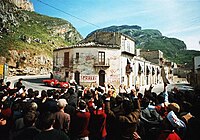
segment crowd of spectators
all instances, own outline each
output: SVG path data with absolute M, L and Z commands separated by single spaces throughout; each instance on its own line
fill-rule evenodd
M 0 140 L 142 140 L 196 140 L 200 139 L 200 97 L 200 92 L 180 91 L 176 87 L 171 91 L 166 91 L 166 85 L 164 91 L 159 94 L 152 92 L 152 85 L 142 93 L 139 92 L 139 87 L 135 86 L 128 89 L 124 86 L 120 85 L 118 94 L 114 86 L 110 84 L 106 85 L 103 87 L 92 85 L 79 89 L 75 81 L 74 81 L 73 85 L 66 89 L 64 88 L 52 90 L 44 90 L 40 92 L 27 87 L 23 86 L 23 79 L 19 79 L 14 88 L 10 88 L 11 82 L 4 84 L 2 79 L 0 82 Z

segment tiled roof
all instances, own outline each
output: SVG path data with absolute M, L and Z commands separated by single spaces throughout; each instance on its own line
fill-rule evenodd
M 64 47 L 53 50 L 56 51 L 66 49 L 76 48 L 91 47 L 95 47 L 110 48 L 119 48 L 121 47 L 117 45 L 113 45 L 101 44 L 94 42 L 84 42 L 86 43 L 81 43 L 74 45 Z

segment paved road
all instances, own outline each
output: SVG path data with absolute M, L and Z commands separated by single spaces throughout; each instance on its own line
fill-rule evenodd
M 176 87 L 181 90 L 193 90 L 193 87 L 190 86 L 189 83 L 185 82 L 181 83 L 172 83 L 167 86 L 167 91 L 171 91 L 174 87 Z M 155 87 L 152 89 L 152 92 L 154 92 L 158 94 L 161 92 L 163 92 L 164 89 L 163 84 L 158 84 L 153 86 Z M 147 86 L 143 86 L 140 88 L 140 92 L 143 93 L 144 93 L 145 88 L 148 89 L 149 89 L 149 85 Z
M 19 76 L 9 77 L 7 81 L 11 81 L 12 85 L 11 83 L 11 88 L 15 87 L 14 86 L 14 83 L 17 82 L 19 78 L 23 78 L 23 81 L 22 82 L 24 86 L 28 89 L 29 88 L 33 88 L 31 89 L 40 91 L 44 90 L 51 89 L 56 89 L 56 88 L 45 86 L 42 82 L 42 80 L 47 79 L 49 79 L 50 75 L 36 75 L 32 76 Z
M 9 77 L 7 81 L 11 81 L 12 83 L 11 88 L 15 87 L 14 86 L 14 83 L 18 81 L 19 78 L 24 78 L 23 83 L 28 90 L 28 88 L 32 88 L 32 89 L 40 91 L 50 89 L 56 89 L 56 88 L 45 86 L 42 82 L 43 79 L 49 79 L 50 77 L 50 75 L 36 75 L 32 76 L 21 76 Z M 187 88 L 191 89 L 191 87 L 186 83 L 179 83 L 177 84 L 172 84 L 168 85 L 167 90 L 170 91 L 176 86 L 177 87 L 181 89 L 189 89 Z M 163 84 L 158 84 L 153 86 L 155 87 L 152 90 L 152 92 L 154 92 L 158 94 L 163 91 Z M 140 89 L 140 93 L 144 93 L 145 88 L 148 89 L 149 89 L 149 86 L 141 86 Z

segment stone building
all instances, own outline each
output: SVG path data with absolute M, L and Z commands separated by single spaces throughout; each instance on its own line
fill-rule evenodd
M 160 66 L 160 58 L 164 58 L 163 56 L 163 52 L 159 50 L 140 50 L 140 56 L 146 59 L 146 60 L 151 62 L 151 65 L 154 65 L 152 64 L 159 66 Z M 176 63 L 172 62 L 168 60 L 165 60 L 165 67 L 164 67 L 166 75 L 169 80 L 169 81 L 173 82 L 174 78 L 174 71 L 178 70 L 177 69 Z M 157 71 L 159 71 L 159 69 L 157 66 Z M 156 78 L 160 79 L 159 76 Z
M 111 83 L 116 86 L 118 86 L 122 83 L 127 84 L 125 85 L 132 86 L 132 77 L 133 71 L 132 67 L 133 63 L 133 58 L 135 55 L 135 41 L 129 37 L 120 33 L 102 32 L 94 34 L 89 37 L 85 39 L 80 43 L 76 45 L 70 46 L 64 48 L 56 49 L 53 54 L 54 56 L 53 61 L 54 59 L 54 77 L 63 81 L 68 81 L 74 78 L 78 84 L 86 85 L 92 83 L 96 83 L 103 86 L 105 82 L 107 83 Z
M 103 86 L 105 82 L 106 83 L 112 83 L 116 88 L 121 84 L 127 85 L 127 87 L 134 85 L 140 85 L 140 86 L 152 84 L 156 84 L 160 82 L 160 69 L 158 64 L 154 64 L 135 54 L 135 41 L 130 37 L 120 33 L 112 32 L 97 32 L 83 39 L 79 44 L 62 48 L 55 49 L 53 53 L 53 66 L 54 78 L 58 79 L 62 81 L 76 80 L 77 84 L 86 85 L 93 83 Z
M 159 59 L 162 58 L 163 58 L 163 52 L 159 50 L 140 50 L 140 56 L 145 58 L 147 60 L 155 64 L 159 64 Z
M 196 88 L 200 89 L 200 56 L 195 56 L 193 61 L 194 61 L 193 71 L 191 72 L 187 75 L 187 79 L 190 83 L 190 84 Z
M 134 63 L 133 70 L 134 68 L 133 72 L 134 71 L 133 75 L 134 79 L 132 83 L 134 84 L 132 85 L 138 85 L 142 86 L 146 85 L 162 83 L 162 79 L 160 73 L 160 68 L 158 64 L 154 64 L 149 61 L 148 61 L 142 57 L 136 56 L 135 56 L 133 61 Z

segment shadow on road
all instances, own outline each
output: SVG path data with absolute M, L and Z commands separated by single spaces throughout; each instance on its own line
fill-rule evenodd
M 31 79 L 24 79 L 22 80 L 27 82 L 34 83 L 41 83 L 42 85 L 42 81 L 48 78 L 33 78 Z

